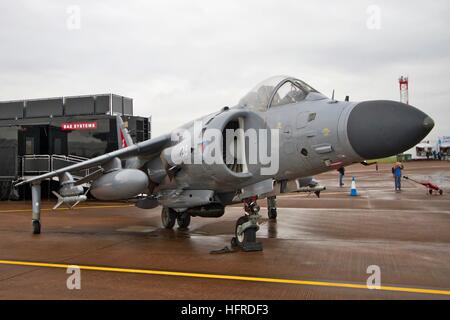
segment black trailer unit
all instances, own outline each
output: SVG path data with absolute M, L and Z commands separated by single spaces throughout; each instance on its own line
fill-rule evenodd
M 151 137 L 151 118 L 133 116 L 133 99 L 113 94 L 96 95 L 51 98 L 47 99 L 11 101 L 0 102 L 0 199 L 19 198 L 27 197 L 28 192 L 26 188 L 19 190 L 19 194 L 11 192 L 12 181 L 25 177 L 43 173 L 55 168 L 62 167 L 118 149 L 120 141 L 117 129 L 117 116 L 121 117 L 126 124 L 134 142 L 144 141 Z M 48 189 L 43 186 L 43 191 L 49 191 L 54 189 L 49 183 Z

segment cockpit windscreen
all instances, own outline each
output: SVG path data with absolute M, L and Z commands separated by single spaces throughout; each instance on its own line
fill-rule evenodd
M 257 111 L 264 111 L 271 107 L 274 107 L 299 102 L 305 99 L 309 93 L 317 91 L 302 81 L 291 77 L 283 76 L 274 76 L 262 82 L 255 87 L 245 96 L 240 101 L 238 105 L 248 107 Z

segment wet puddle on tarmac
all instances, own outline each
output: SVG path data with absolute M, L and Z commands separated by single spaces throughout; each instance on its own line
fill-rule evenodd
M 124 228 L 118 229 L 116 230 L 120 232 L 141 233 L 149 233 L 154 231 L 158 229 L 156 227 L 146 226 L 141 226 L 137 225 L 135 226 L 129 226 Z

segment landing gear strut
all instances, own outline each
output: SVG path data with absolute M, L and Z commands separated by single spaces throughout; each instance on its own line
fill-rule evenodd
M 259 229 L 257 221 L 260 216 L 259 214 L 260 208 L 256 201 L 257 197 L 253 197 L 244 200 L 244 207 L 247 214 L 239 218 L 236 223 L 235 232 L 235 237 L 231 241 L 231 245 L 234 247 L 239 247 L 245 251 L 263 251 L 262 243 L 256 241 L 256 233 Z
M 277 218 L 277 209 L 276 196 L 270 196 L 272 197 L 267 197 L 267 204 L 268 212 L 268 216 L 270 220 L 276 220 Z
M 36 183 L 31 185 L 32 197 L 32 220 L 33 234 L 41 234 L 40 213 L 41 191 L 41 187 L 40 183 Z

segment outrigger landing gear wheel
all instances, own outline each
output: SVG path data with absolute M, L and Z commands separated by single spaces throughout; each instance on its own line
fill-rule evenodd
M 167 229 L 172 229 L 174 226 L 177 219 L 177 213 L 176 211 L 172 209 L 167 207 L 163 207 L 161 214 L 162 225 Z
M 187 212 L 183 212 L 183 213 L 178 214 L 177 219 L 176 217 L 177 223 L 180 229 L 185 229 L 189 227 L 191 219 L 191 217 Z
M 33 220 L 32 222 L 33 234 L 40 234 L 41 232 L 41 225 L 39 221 L 37 220 Z

